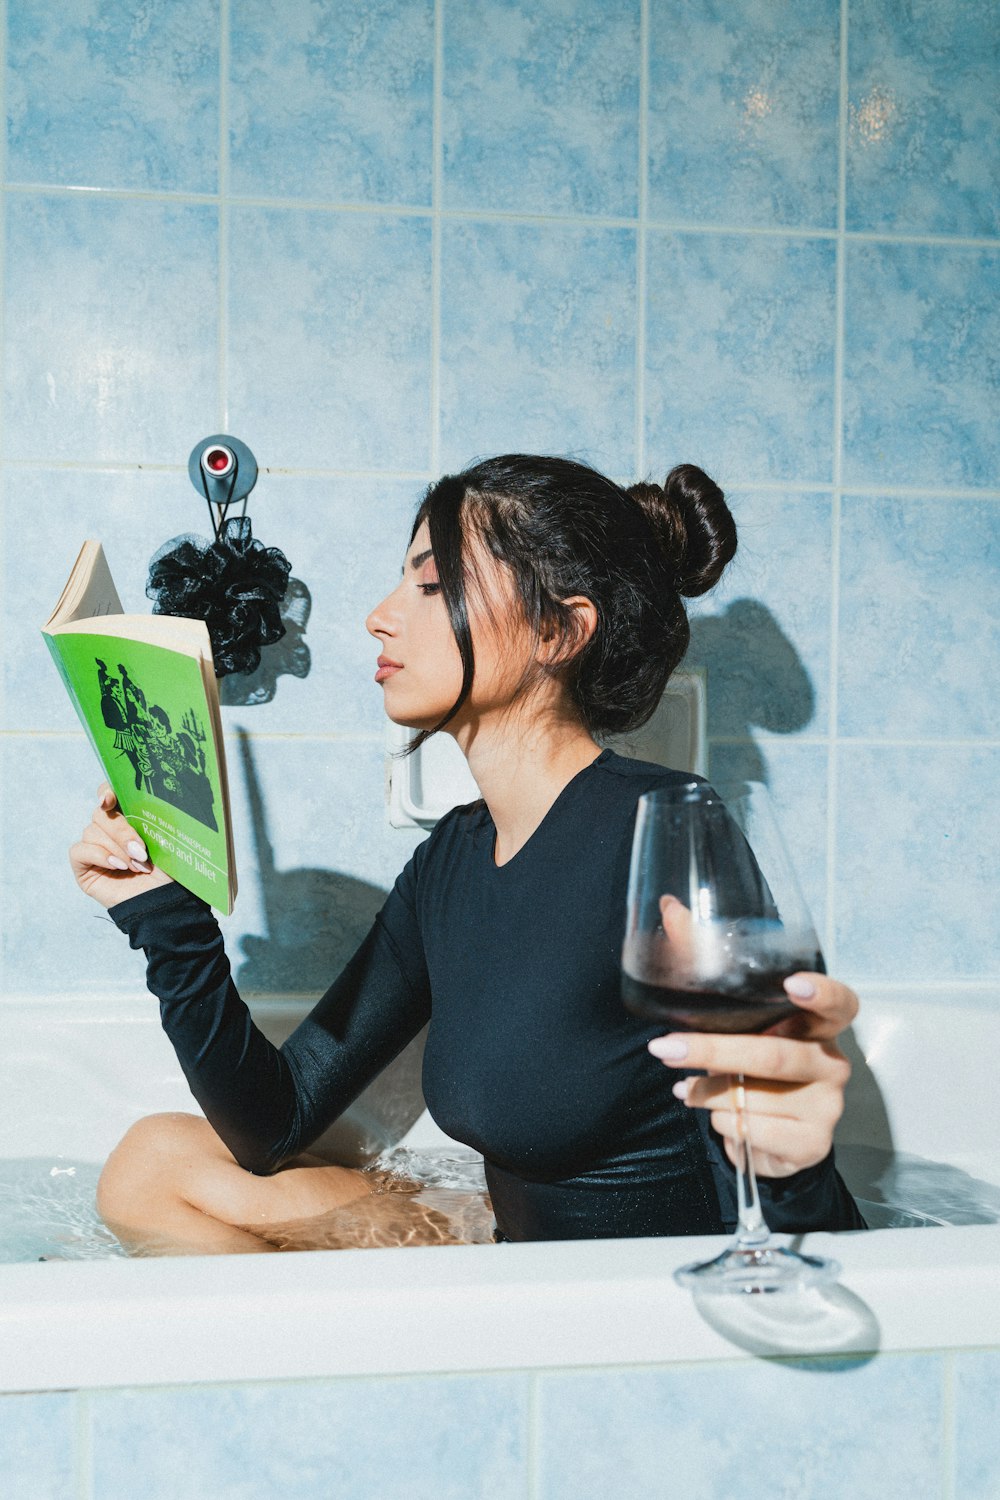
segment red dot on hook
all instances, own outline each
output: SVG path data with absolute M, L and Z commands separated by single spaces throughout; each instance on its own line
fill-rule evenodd
M 214 472 L 221 473 L 229 467 L 232 461 L 231 454 L 226 450 L 219 448 L 210 451 L 205 457 L 204 461 L 206 466 Z

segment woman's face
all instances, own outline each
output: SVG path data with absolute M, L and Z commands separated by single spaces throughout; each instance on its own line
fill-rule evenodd
M 382 684 L 387 716 L 396 723 L 417 729 L 432 728 L 447 714 L 460 693 L 463 675 L 461 659 L 440 588 L 427 522 L 421 524 L 407 553 L 399 586 L 368 615 L 367 630 L 379 641 L 380 651 L 376 681 Z M 447 727 L 452 733 L 490 709 L 510 706 L 530 650 L 527 627 L 517 623 L 523 619 L 509 578 L 484 550 L 476 551 L 482 589 L 467 586 L 467 604 L 475 658 L 475 676 L 472 691 L 463 708 Z

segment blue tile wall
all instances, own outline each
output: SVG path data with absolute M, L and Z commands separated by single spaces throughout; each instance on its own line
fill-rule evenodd
M 650 7 L 649 106 L 649 214 L 654 219 L 704 224 L 835 228 L 837 216 L 840 0 L 810 0 L 792 7 L 762 6 L 754 0 L 709 0 L 696 4 L 666 0 Z
M 434 0 L 306 0 L 277 7 L 265 0 L 242 0 L 230 10 L 229 181 L 233 194 L 355 203 L 430 204 L 432 191 Z
M 142 198 L 52 195 L 40 193 L 7 195 L 4 295 L 5 417 L 4 453 L 7 458 L 83 462 L 177 463 L 213 418 L 218 404 L 218 210 L 212 206 Z
M 169 6 L 109 5 L 98 0 L 75 0 L 70 6 L 52 6 L 44 0 L 19 0 L 10 7 L 6 57 L 7 171 L 10 182 L 211 194 L 218 189 L 220 15 L 217 0 L 172 0 Z
M 832 240 L 652 231 L 648 234 L 645 399 L 646 449 L 654 463 L 681 461 L 697 462 L 725 485 L 773 480 L 829 483 L 832 478 L 836 259 Z
M 139 1488 L 151 1500 L 242 1500 L 249 1495 L 285 1500 L 353 1500 L 374 1495 L 424 1500 L 520 1500 L 526 1495 L 527 1441 L 527 1378 L 520 1375 L 343 1381 L 249 1387 L 110 1392 L 92 1397 L 93 1500 L 114 1500 Z
M 697 461 L 730 492 L 742 535 L 739 557 L 717 593 L 693 604 L 690 663 L 708 668 L 712 775 L 761 775 L 770 782 L 834 965 L 855 977 L 997 975 L 998 955 L 967 912 L 991 910 L 999 696 L 995 587 L 1000 488 L 997 428 L 997 34 L 988 0 L 806 0 L 781 15 L 743 0 L 487 0 L 473 8 L 451 0 L 180 1 L 168 7 L 6 0 L 3 278 L 2 589 L 5 636 L 0 732 L 5 763 L 6 983 L 26 988 L 128 989 L 136 977 L 65 880 L 65 851 L 90 798 L 93 767 L 36 634 L 85 535 L 103 535 L 124 597 L 141 609 L 148 556 L 170 536 L 207 527 L 185 471 L 197 438 L 224 429 L 246 438 L 263 466 L 252 510 L 257 535 L 286 549 L 300 585 L 294 631 L 250 683 L 227 684 L 243 886 L 229 936 L 246 983 L 271 992 L 294 982 L 284 934 L 296 906 L 339 913 L 318 974 L 386 889 L 416 840 L 382 821 L 383 722 L 364 617 L 395 580 L 415 503 L 431 477 L 491 451 L 518 448 L 576 454 L 623 479 Z M 46 768 L 45 829 L 26 851 L 18 807 Z M 271 845 L 258 839 L 238 729 L 247 735 Z M 73 944 L 42 943 L 53 913 L 73 931 Z
M 570 1500 L 581 1495 L 683 1495 L 686 1500 L 718 1500 L 719 1495 L 738 1494 L 746 1500 L 851 1500 L 877 1495 L 893 1500 L 938 1493 L 927 1482 L 940 1466 L 941 1368 L 937 1357 L 884 1358 L 860 1367 L 844 1368 L 831 1361 L 804 1368 L 757 1360 L 750 1366 L 553 1374 L 539 1379 L 540 1467 L 544 1500 Z
M 444 30 L 443 107 L 443 188 L 445 205 L 456 208 L 549 215 L 563 213 L 635 216 L 638 203 L 639 143 L 640 3 L 636 0 L 483 0 L 475 5 L 448 5 Z
M 844 735 L 891 739 L 914 736 L 929 739 L 1000 738 L 1000 628 L 995 603 L 1000 561 L 1000 536 L 996 524 L 996 501 L 955 499 L 948 503 L 916 497 L 889 499 L 849 496 L 844 501 L 841 525 L 840 623 L 852 647 L 840 657 L 839 724 Z M 955 575 L 962 577 L 962 593 L 955 593 Z
M 0 1398 L 0 1470 L 6 1500 L 69 1500 L 76 1490 L 73 1448 L 74 1397 L 65 1393 L 10 1395 Z
M 116 1500 L 140 1487 L 153 1500 L 245 1500 L 367 1500 L 368 1496 L 468 1500 L 554 1500 L 606 1492 L 712 1500 L 731 1492 L 753 1500 L 946 1499 L 993 1500 L 1000 1460 L 992 1418 L 1000 1352 L 986 1349 L 949 1355 L 897 1354 L 861 1364 L 834 1358 L 581 1371 L 252 1383 L 243 1385 L 110 1390 L 86 1394 L 11 1395 L 0 1398 L 0 1456 L 9 1500 Z
M 632 470 L 635 421 L 635 234 L 632 230 L 475 222 L 445 223 L 442 250 L 441 336 L 441 464 L 444 469 L 460 468 L 476 456 L 499 452 L 564 452 L 618 474 Z
M 892 980 L 965 979 L 995 975 L 1000 917 L 1000 890 L 996 878 L 996 857 L 1000 828 L 996 792 L 1000 770 L 1000 746 L 968 745 L 933 746 L 926 744 L 843 745 L 837 751 L 837 948 L 855 975 Z
M 852 484 L 899 484 L 932 489 L 942 485 L 996 488 L 1000 466 L 1000 446 L 996 418 L 997 374 L 995 356 L 1000 330 L 996 287 L 1000 272 L 1000 246 L 983 247 L 858 242 L 847 247 L 843 395 L 844 480 Z
M 954 1379 L 955 1423 L 955 1494 L 966 1500 L 988 1500 L 996 1492 L 1000 1466 L 1000 1445 L 995 1418 L 995 1400 L 1000 1374 L 1000 1354 L 996 1349 L 964 1353 L 957 1358 Z
M 272 466 L 296 469 L 427 469 L 430 454 L 431 300 L 431 229 L 426 218 L 286 209 L 235 208 L 230 215 L 229 340 L 230 422 Z
M 995 153 L 982 149 L 1000 128 L 1000 98 L 996 85 L 1000 56 L 1000 33 L 992 0 L 965 0 L 960 4 L 939 4 L 932 0 L 849 0 L 849 128 L 847 150 L 847 224 L 850 229 L 996 237 L 1000 224 L 1000 167 Z

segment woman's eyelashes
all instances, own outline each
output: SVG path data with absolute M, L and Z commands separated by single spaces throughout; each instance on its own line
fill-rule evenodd
M 418 585 L 422 593 L 426 596 L 437 594 L 440 590 L 440 584 L 436 582 L 431 583 L 422 583 Z

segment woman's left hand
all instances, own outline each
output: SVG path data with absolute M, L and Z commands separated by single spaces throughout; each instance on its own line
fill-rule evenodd
M 673 1069 L 702 1070 L 708 1076 L 685 1078 L 674 1085 L 674 1093 L 689 1107 L 710 1109 L 712 1126 L 723 1138 L 729 1161 L 738 1164 L 738 1139 L 734 1092 L 738 1086 L 735 1075 L 743 1073 L 747 1129 L 757 1171 L 763 1176 L 780 1179 L 824 1160 L 831 1148 L 834 1128 L 842 1113 L 850 1066 L 834 1039 L 850 1025 L 859 1008 L 855 992 L 825 975 L 798 973 L 785 981 L 786 991 L 800 1009 L 762 1035 L 675 1032 L 649 1042 L 649 1052 Z

